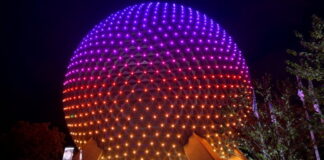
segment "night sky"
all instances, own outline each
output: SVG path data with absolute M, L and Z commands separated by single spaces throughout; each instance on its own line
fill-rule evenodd
M 112 13 L 133 4 L 145 1 L 127 0 L 100 0 L 96 1 L 92 0 L 85 1 L 75 0 L 53 0 L 49 1 L 41 0 L 34 0 L 30 1 L 11 2 L 2 6 L 5 8 L 1 25 L 4 31 L 1 37 L 5 40 L 1 44 L 2 69 L 1 86 L 1 129 L 5 129 L 17 120 L 23 120 L 35 122 L 51 122 L 65 131 L 65 124 L 61 101 L 64 76 L 69 60 L 81 39 L 95 25 Z M 243 0 L 179 0 L 174 2 L 192 7 L 206 14 L 220 24 L 233 38 L 245 55 L 253 79 L 267 72 L 280 79 L 287 75 L 284 70 L 284 62 L 287 57 L 285 50 L 296 46 L 297 42 L 293 35 L 294 30 L 306 31 L 310 27 L 311 15 L 315 13 L 324 18 L 324 5 L 314 0 L 253 0 L 249 1 Z

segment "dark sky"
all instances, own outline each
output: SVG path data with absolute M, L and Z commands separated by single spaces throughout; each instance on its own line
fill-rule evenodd
M 26 0 L 19 2 L 12 1 L 4 5 L 4 18 L 0 21 L 4 32 L 1 36 L 5 41 L 1 42 L 1 63 L 2 67 L 1 88 L 1 123 L 2 129 L 18 120 L 26 120 L 36 122 L 50 121 L 63 128 L 65 124 L 61 100 L 62 84 L 66 67 L 73 51 L 77 46 L 83 36 L 96 24 L 112 13 L 129 5 L 145 1 L 127 0 L 90 0 L 86 1 L 76 0 Z M 323 17 L 324 5 L 314 0 L 240 0 L 179 0 L 174 2 L 190 6 L 205 13 L 223 26 L 245 54 L 253 78 L 258 76 L 265 72 L 271 73 L 276 77 L 283 78 L 286 74 L 284 70 L 284 61 L 286 57 L 285 49 L 294 47 L 296 43 L 293 33 L 294 29 L 304 31 L 309 27 L 311 15 L 315 13 Z

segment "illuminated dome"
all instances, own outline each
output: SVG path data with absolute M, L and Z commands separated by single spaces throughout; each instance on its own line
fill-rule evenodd
M 224 141 L 239 134 L 234 130 L 242 125 L 250 111 L 251 87 L 247 66 L 241 52 L 228 34 L 214 21 L 198 11 L 181 5 L 168 3 L 144 3 L 130 6 L 111 15 L 93 28 L 83 39 L 74 53 L 70 61 L 64 82 L 63 101 L 65 116 L 68 127 L 76 145 L 80 147 L 91 138 L 95 140 L 100 148 L 104 150 L 103 159 L 187 159 L 183 147 L 187 142 L 190 136 L 195 133 L 206 139 L 217 152 L 223 153 L 226 148 L 229 152 L 235 143 Z

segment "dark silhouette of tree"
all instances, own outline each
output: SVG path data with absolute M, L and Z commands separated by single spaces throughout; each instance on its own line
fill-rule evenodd
M 252 117 L 252 120 L 242 128 L 241 136 L 239 140 L 241 145 L 240 148 L 247 153 L 250 159 L 261 160 L 301 160 L 308 156 L 303 154 L 307 152 L 307 142 L 303 137 L 307 130 L 305 132 L 305 126 L 306 122 L 303 116 L 303 111 L 300 103 L 294 103 L 291 101 L 296 101 L 296 96 L 294 93 L 296 89 L 289 81 L 280 81 L 275 84 L 272 82 L 270 76 L 266 75 L 259 80 L 255 82 L 254 87 L 258 109 L 258 117 Z
M 270 76 L 265 76 L 254 84 L 254 91 L 253 110 L 254 116 L 248 125 L 242 128 L 240 142 L 240 148 L 247 153 L 250 159 L 265 160 L 284 160 L 313 159 L 320 160 L 320 148 L 323 143 L 324 118 L 322 111 L 324 87 L 323 88 L 324 76 L 324 21 L 317 16 L 313 16 L 312 29 L 309 35 L 305 36 L 300 33 L 296 33 L 296 37 L 299 38 L 300 47 L 298 51 L 294 50 L 287 50 L 291 57 L 287 62 L 287 71 L 296 77 L 296 81 L 281 81 L 275 85 L 271 80 Z
M 291 60 L 287 61 L 287 71 L 296 77 L 298 89 L 298 95 L 303 104 L 307 121 L 312 121 L 313 123 L 308 124 L 309 136 L 310 136 L 316 159 L 316 160 L 320 160 L 320 153 L 318 147 L 319 140 L 316 135 L 316 130 L 323 129 L 324 120 L 322 112 L 321 105 L 323 105 L 323 97 L 324 67 L 324 20 L 314 15 L 312 18 L 312 29 L 307 36 L 300 33 L 296 32 L 296 37 L 299 38 L 300 47 L 301 47 L 298 51 L 294 50 L 288 50 L 287 52 L 292 55 L 295 60 Z M 312 105 L 312 109 L 308 106 Z M 320 119 L 317 121 L 313 119 L 315 119 Z M 305 81 L 306 85 L 302 82 Z M 320 132 L 318 135 L 322 135 Z
M 7 133 L 3 133 L 0 140 L 3 154 L 1 154 L 1 157 L 6 157 L 6 159 L 15 160 L 57 160 L 62 158 L 65 140 L 64 139 L 65 135 L 61 132 L 55 127 L 51 127 L 49 123 L 32 123 L 21 121 L 13 126 Z

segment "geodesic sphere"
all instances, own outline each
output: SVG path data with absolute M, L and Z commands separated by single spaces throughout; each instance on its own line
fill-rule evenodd
M 235 128 L 239 127 L 250 111 L 249 105 L 251 97 L 251 86 L 247 66 L 241 52 L 228 34 L 215 22 L 204 14 L 185 6 L 168 3 L 157 3 L 153 2 L 134 5 L 114 13 L 94 27 L 83 39 L 71 58 L 65 77 L 63 95 L 63 102 L 66 121 L 71 134 L 76 144 L 80 147 L 92 138 L 97 142 L 99 147 L 104 150 L 103 159 L 186 159 L 183 148 L 192 132 L 204 137 L 218 152 L 222 137 L 232 137 L 237 135 Z

